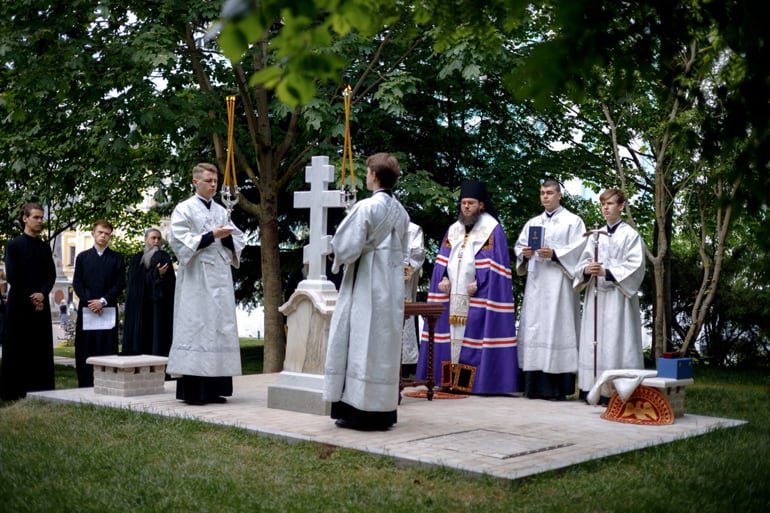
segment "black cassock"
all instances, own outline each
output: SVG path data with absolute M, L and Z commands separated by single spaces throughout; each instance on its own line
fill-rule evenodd
M 122 353 L 126 355 L 149 354 L 163 356 L 168 356 L 172 340 L 174 292 L 176 279 L 169 253 L 159 249 L 151 258 L 149 270 L 142 263 L 142 252 L 133 256 L 129 264 L 128 278 L 125 307 Z M 168 264 L 168 270 L 161 276 L 158 270 L 158 265 Z
M 49 294 L 55 284 L 56 272 L 51 250 L 47 243 L 23 233 L 8 243 L 5 256 L 6 278 L 9 286 L 6 307 L 6 334 L 2 349 L 2 369 L 0 373 L 0 396 L 6 400 L 24 398 L 29 391 L 54 389 L 53 340 Z M 37 312 L 29 298 L 35 291 L 44 295 L 43 311 Z
M 93 387 L 93 366 L 85 364 L 88 357 L 118 354 L 118 323 L 116 322 L 114 328 L 107 330 L 83 330 L 83 310 L 88 307 L 88 300 L 105 298 L 108 307 L 117 307 L 117 299 L 125 287 L 125 263 L 122 255 L 107 247 L 100 257 L 94 247 L 77 255 L 72 286 L 79 299 L 75 346 L 76 364 L 79 387 Z

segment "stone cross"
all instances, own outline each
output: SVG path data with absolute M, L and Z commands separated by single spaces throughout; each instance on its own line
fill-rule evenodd
M 327 190 L 328 183 L 334 181 L 334 166 L 328 164 L 329 156 L 313 156 L 311 166 L 306 166 L 305 182 L 311 184 L 311 191 L 295 191 L 294 196 L 294 208 L 310 208 L 310 221 L 309 244 L 303 248 L 303 263 L 308 264 L 307 280 L 313 282 L 327 280 L 325 273 L 325 258 L 331 251 L 330 241 L 332 237 L 327 234 L 327 208 L 340 208 L 344 206 L 342 192 L 337 190 Z

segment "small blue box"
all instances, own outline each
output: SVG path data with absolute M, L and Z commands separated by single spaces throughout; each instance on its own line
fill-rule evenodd
M 685 379 L 692 378 L 693 374 L 692 367 L 692 358 L 657 358 L 657 376 L 660 377 L 675 379 Z

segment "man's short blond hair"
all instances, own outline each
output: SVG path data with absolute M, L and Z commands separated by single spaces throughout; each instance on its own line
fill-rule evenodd
M 211 172 L 217 174 L 219 169 L 213 164 L 204 162 L 205 163 L 199 163 L 194 166 L 192 172 L 193 178 L 200 179 L 203 175 L 203 174 L 207 172 Z

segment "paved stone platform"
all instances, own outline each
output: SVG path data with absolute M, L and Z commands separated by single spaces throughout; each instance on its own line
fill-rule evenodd
M 508 396 L 479 397 L 473 396 L 461 399 L 424 399 L 404 397 L 398 409 L 398 423 L 387 432 L 360 432 L 337 428 L 330 418 L 318 415 L 267 408 L 267 387 L 278 381 L 278 373 L 234 377 L 234 396 L 225 404 L 191 406 L 175 399 L 175 382 L 165 382 L 164 393 L 143 396 L 121 397 L 95 394 L 93 388 L 60 390 L 30 393 L 27 397 L 53 401 L 84 403 L 151 413 L 243 428 L 260 434 L 290 441 L 304 440 L 384 455 L 409 464 L 446 466 L 474 475 L 487 475 L 505 479 L 516 479 L 600 458 L 700 435 L 713 430 L 743 425 L 746 421 L 696 415 L 686 413 L 669 426 L 642 426 L 601 420 L 602 407 L 590 406 L 578 401 L 553 402 Z

